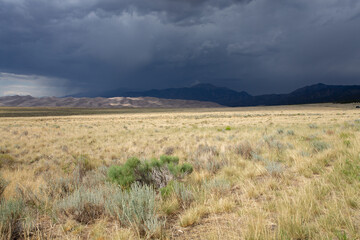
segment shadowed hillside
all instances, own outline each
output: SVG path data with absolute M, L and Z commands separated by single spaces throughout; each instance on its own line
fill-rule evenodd
M 272 105 L 283 105 L 304 104 L 334 102 L 340 103 L 347 102 L 356 102 L 360 101 L 360 86 L 356 85 L 350 86 L 325 85 L 320 83 L 315 85 L 307 86 L 296 90 L 288 94 L 273 94 L 253 96 L 244 91 L 238 92 L 237 91 L 222 87 L 218 87 L 208 84 L 201 84 L 186 88 L 173 88 L 161 90 L 152 90 L 141 92 L 132 92 L 122 93 L 123 96 L 134 97 L 153 97 L 171 99 L 180 99 L 206 101 L 216 102 L 222 105 L 234 107 L 239 106 L 254 106 L 263 105 L 267 106 Z

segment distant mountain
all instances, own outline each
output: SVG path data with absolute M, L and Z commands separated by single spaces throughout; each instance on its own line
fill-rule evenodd
M 305 104 L 318 103 L 337 103 L 360 102 L 360 85 L 345 86 L 341 85 L 327 85 L 319 83 L 314 85 L 304 87 L 287 94 L 272 94 L 253 96 L 243 91 L 240 92 L 223 87 L 219 87 L 209 84 L 199 84 L 191 87 L 177 88 L 172 88 L 160 90 L 138 91 L 124 91 L 124 89 L 109 91 L 101 93 L 90 93 L 93 98 L 85 97 L 80 97 L 87 95 L 86 93 L 75 95 L 79 97 L 66 97 L 61 98 L 51 97 L 35 98 L 31 96 L 20 96 L 0 97 L 0 106 L 11 106 L 34 107 L 38 106 L 51 107 L 57 106 L 62 107 L 106 108 L 121 108 L 126 107 L 143 108 L 156 108 L 161 107 L 165 108 L 190 107 L 216 107 L 227 106 L 231 107 L 250 106 L 260 106 Z
M 194 100 L 161 99 L 152 97 L 140 97 L 136 98 L 130 97 L 124 97 L 104 98 L 100 97 L 94 98 L 81 98 L 65 97 L 61 98 L 53 97 L 47 97 L 37 98 L 30 96 L 7 96 L 5 97 L 0 97 L 0 106 L 15 107 L 61 107 L 84 108 L 204 108 L 211 108 L 222 107 L 219 104 L 210 102 L 202 102 Z
M 335 102 L 339 103 L 352 102 L 360 102 L 360 85 L 347 86 L 327 85 L 320 83 L 313 85 L 304 87 L 296 90 L 288 94 L 272 94 L 253 96 L 243 91 L 240 92 L 223 87 L 219 87 L 209 84 L 199 84 L 192 87 L 178 88 L 172 88 L 160 90 L 152 90 L 140 92 L 126 92 L 121 95 L 131 97 L 153 97 L 171 99 L 179 99 L 205 101 L 214 102 L 226 106 L 234 107 L 239 106 L 277 105 L 286 105 L 301 104 L 320 103 Z
M 217 87 L 213 85 L 209 84 L 199 84 L 192 87 L 184 88 L 172 88 L 161 90 L 152 90 L 141 92 L 127 92 L 122 95 L 125 96 L 131 97 L 150 96 L 159 98 L 174 99 L 194 100 L 203 101 L 215 102 L 221 105 L 228 106 L 242 106 L 244 102 L 246 106 L 251 103 L 254 97 L 245 92 L 239 92 L 223 87 Z

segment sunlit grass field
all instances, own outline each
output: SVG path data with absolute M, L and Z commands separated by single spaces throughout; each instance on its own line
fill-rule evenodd
M 108 110 L 71 110 L 71 114 L 60 114 L 55 110 L 34 109 L 44 114 L 25 113 L 27 109 L 18 109 L 22 114 L 7 115 L 9 108 L 0 109 L 0 173 L 0 235 L 2 239 L 20 238 L 25 239 L 137 239 L 155 238 L 166 239 L 360 239 L 360 110 L 351 105 L 328 105 L 314 105 L 243 108 L 162 110 L 124 110 L 116 112 Z M 171 177 L 171 181 L 164 180 L 165 188 L 142 182 L 138 179 L 130 186 L 125 187 L 114 180 L 109 171 L 116 166 L 121 166 L 134 156 L 143 163 L 153 161 L 165 155 L 179 157 L 179 165 L 186 163 L 191 165 L 193 171 Z

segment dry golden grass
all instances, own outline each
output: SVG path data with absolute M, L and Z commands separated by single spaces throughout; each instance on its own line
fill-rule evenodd
M 327 105 L 220 109 L 197 112 L 193 110 L 186 112 L 140 113 L 83 116 L 0 118 L 0 162 L 0 174 L 8 183 L 3 194 L 5 200 L 19 197 L 18 187 L 26 190 L 23 199 L 30 207 L 35 195 L 42 203 L 42 208 L 32 219 L 37 227 L 28 229 L 30 239 L 135 239 L 145 236 L 131 226 L 125 226 L 105 216 L 87 224 L 82 224 L 57 213 L 54 209 L 49 190 L 43 191 L 52 179 L 70 178 L 76 169 L 78 156 L 87 155 L 95 172 L 103 166 L 119 165 L 134 156 L 143 159 L 157 158 L 165 153 L 180 157 L 180 162 L 190 162 L 196 170 L 182 181 L 191 193 L 191 200 L 185 202 L 175 195 L 165 199 L 159 194 L 157 214 L 166 220 L 165 227 L 152 238 L 181 239 L 360 239 L 360 111 L 349 105 Z

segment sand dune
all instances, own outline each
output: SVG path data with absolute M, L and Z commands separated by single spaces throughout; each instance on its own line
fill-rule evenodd
M 204 108 L 223 107 L 217 103 L 189 100 L 162 99 L 151 97 L 125 97 L 103 98 L 99 97 L 95 98 L 77 98 L 69 97 L 65 98 L 49 97 L 36 98 L 31 96 L 8 96 L 4 97 L 0 97 L 0 106 L 15 107 L 64 107 L 87 108 L 160 108 Z

